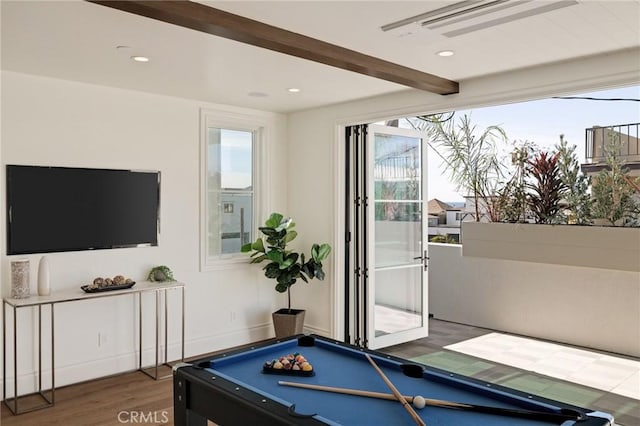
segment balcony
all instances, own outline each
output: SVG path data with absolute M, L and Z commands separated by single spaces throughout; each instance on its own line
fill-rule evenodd
M 640 228 L 591 227 L 464 222 L 463 227 L 465 245 L 429 243 L 429 312 L 437 325 L 449 327 L 467 324 L 464 329 L 454 331 L 459 336 L 474 334 L 457 341 L 446 342 L 418 361 L 448 368 L 452 365 L 467 373 L 479 371 L 478 376 L 512 387 L 524 386 L 532 393 L 560 395 L 555 390 L 562 389 L 570 399 L 580 395 L 588 397 L 591 405 L 613 413 L 619 425 L 639 424 L 637 371 L 629 374 L 618 369 L 618 363 L 637 367 L 640 353 L 640 267 L 637 260 L 640 255 Z M 607 381 L 596 384 L 592 370 L 582 378 L 580 371 L 588 366 L 600 368 L 602 363 L 614 368 L 601 376 Z M 431 342 L 440 342 L 444 339 L 440 329 L 419 344 L 419 350 Z M 542 348 L 549 345 L 553 357 L 542 359 Z M 608 356 L 613 357 L 591 362 L 590 357 Z M 506 365 L 520 369 L 496 371 Z M 578 348 L 567 349 L 567 344 Z
M 618 353 L 640 358 L 640 267 L 637 260 L 640 255 L 640 228 L 593 227 L 465 222 L 463 226 L 464 245 L 429 244 L 429 266 L 430 310 L 437 318 Z
M 596 126 L 585 129 L 585 150 L 586 164 L 581 165 L 584 173 L 595 173 L 606 167 L 605 148 L 612 142 L 619 144 L 618 155 L 621 161 L 632 171 L 636 170 L 640 171 L 640 123 L 635 123 L 631 124 L 626 124 L 607 126 Z

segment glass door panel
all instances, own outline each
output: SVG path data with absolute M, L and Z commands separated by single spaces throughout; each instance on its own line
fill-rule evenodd
M 422 229 L 420 217 L 421 202 L 375 201 L 376 215 L 374 225 L 375 238 L 375 269 L 388 267 L 417 264 L 416 257 L 421 256 L 421 235 Z M 394 212 L 394 219 L 387 219 L 383 212 Z
M 423 327 L 422 310 L 422 268 L 419 264 L 417 267 L 403 268 L 377 269 L 374 278 L 376 284 L 375 293 L 374 317 L 375 323 L 375 337 L 383 336 Z
M 369 258 L 373 261 L 367 266 L 368 277 L 367 299 L 368 348 L 375 349 L 427 336 L 427 289 L 426 254 L 427 218 L 423 214 L 426 197 L 426 153 L 420 133 L 410 130 L 371 125 L 369 129 L 369 163 L 368 178 L 369 183 L 368 206 L 368 242 Z

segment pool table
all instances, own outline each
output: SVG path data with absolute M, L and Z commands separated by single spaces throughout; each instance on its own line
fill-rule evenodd
M 494 407 L 519 411 L 534 411 L 535 419 L 508 415 L 438 407 L 429 405 L 415 411 L 428 426 L 451 425 L 455 426 L 480 425 L 485 426 L 564 425 L 604 426 L 614 424 L 611 415 L 565 404 L 418 364 L 402 359 L 313 335 L 302 335 L 266 343 L 200 360 L 189 364 L 180 364 L 174 367 L 174 421 L 176 426 L 205 426 L 208 419 L 219 425 L 386 425 L 415 425 L 415 421 L 397 400 L 388 400 L 306 389 L 281 385 L 281 381 L 363 390 L 392 394 L 388 386 L 364 356 L 367 352 L 401 394 L 411 396 L 420 395 L 426 398 L 458 402 L 483 407 Z M 262 370 L 265 362 L 295 353 L 302 354 L 312 366 L 312 373 L 289 370 Z

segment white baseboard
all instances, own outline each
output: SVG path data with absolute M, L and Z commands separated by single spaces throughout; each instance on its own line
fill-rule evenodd
M 185 357 L 195 357 L 209 353 L 270 338 L 274 337 L 273 325 L 270 322 L 253 326 L 248 328 L 221 333 L 196 339 L 192 339 L 188 342 L 185 342 Z
M 315 334 L 326 337 L 331 337 L 331 333 L 329 329 L 321 328 L 311 325 L 304 324 L 304 332 L 307 333 Z
M 55 367 L 55 388 L 112 375 L 138 370 L 139 355 L 136 350 L 79 363 Z M 266 323 L 243 329 L 235 330 L 195 339 L 185 340 L 185 358 L 195 357 L 216 351 L 270 338 L 274 336 L 272 323 Z M 36 370 L 18 375 L 18 395 L 26 395 L 38 391 L 38 378 Z M 180 359 L 182 344 L 178 341 L 168 343 L 167 357 L 170 362 Z M 144 348 L 143 353 L 143 367 L 153 366 L 155 362 L 154 348 Z M 51 388 L 51 369 L 47 366 L 43 366 L 42 377 L 42 387 L 45 391 Z M 7 398 L 12 398 L 14 394 L 14 379 L 9 370 L 7 377 L 0 380 L 0 385 L 6 379 L 7 393 Z M 164 344 L 159 347 L 159 364 L 164 363 Z M 11 369 L 11 365 L 7 365 L 7 370 Z M 2 394 L 2 399 L 6 398 Z

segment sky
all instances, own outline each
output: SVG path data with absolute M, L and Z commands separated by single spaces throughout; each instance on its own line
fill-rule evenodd
M 585 129 L 595 125 L 606 126 L 640 122 L 640 102 L 554 99 L 545 99 L 470 110 L 457 111 L 456 116 L 470 113 L 471 123 L 477 125 L 479 132 L 491 125 L 498 125 L 505 129 L 509 142 L 528 141 L 533 142 L 542 149 L 552 149 L 559 141 L 559 135 L 563 134 L 569 145 L 576 145 L 576 153 L 581 163 L 585 161 Z M 451 183 L 449 173 L 445 172 L 438 155 L 429 149 L 429 169 L 428 173 L 429 199 L 435 198 L 447 202 L 464 202 L 463 194 L 459 194 Z M 583 97 L 640 99 L 640 86 L 570 95 Z
M 213 137 L 209 142 L 209 173 L 214 175 L 217 171 L 221 173 L 221 184 L 222 188 L 233 189 L 245 189 L 252 186 L 252 132 L 248 131 L 239 131 L 235 130 L 221 129 L 219 138 Z
M 491 125 L 500 125 L 506 132 L 509 142 L 528 141 L 533 142 L 542 149 L 552 149 L 559 141 L 559 135 L 563 134 L 570 145 L 576 145 L 576 153 L 580 162 L 585 162 L 585 129 L 595 125 L 606 126 L 640 122 L 640 102 L 624 101 L 609 101 L 557 99 L 545 99 L 470 110 L 456 111 L 456 118 L 466 114 L 470 115 L 472 124 L 477 126 L 479 132 Z M 251 133 L 223 130 L 222 139 L 221 165 L 223 177 L 223 187 L 232 188 L 245 188 L 251 185 Z M 430 148 L 428 154 L 429 161 L 428 172 L 429 199 L 435 198 L 447 202 L 463 202 L 464 198 L 450 181 L 450 174 L 444 171 L 441 158 Z M 583 97 L 640 99 L 640 86 L 629 87 L 571 95 Z

